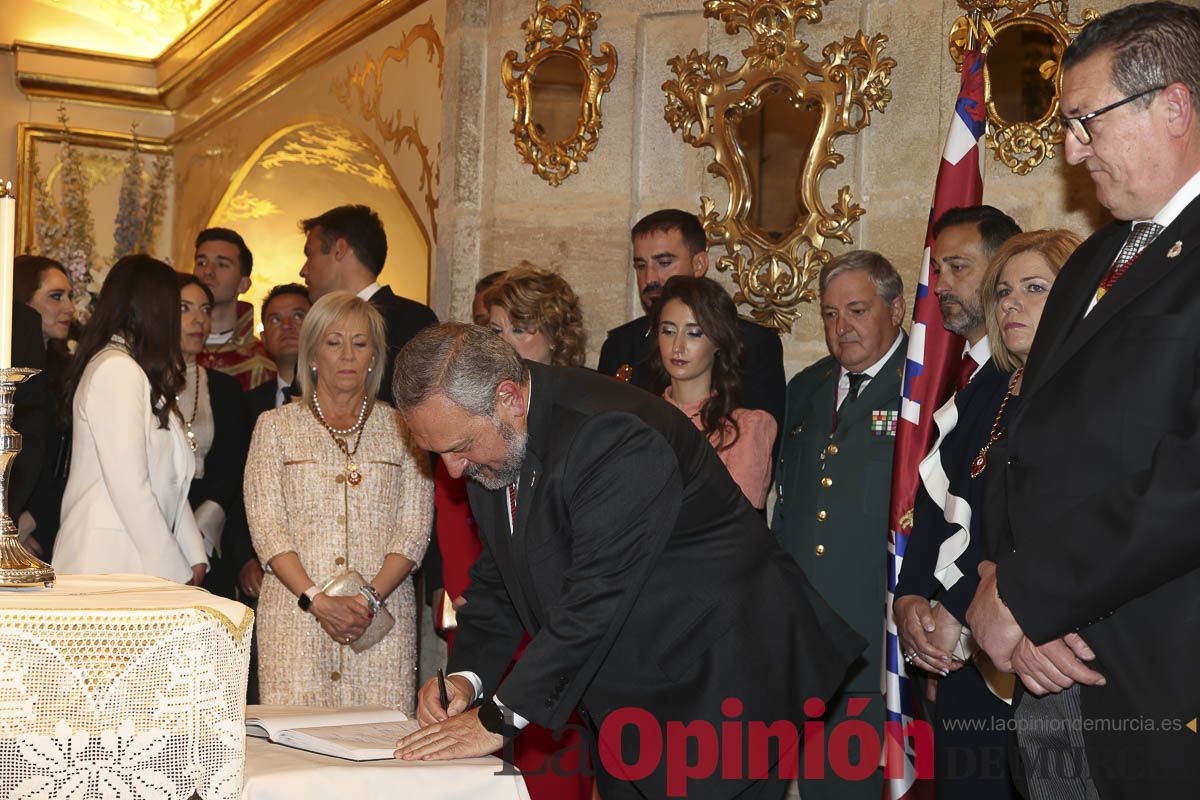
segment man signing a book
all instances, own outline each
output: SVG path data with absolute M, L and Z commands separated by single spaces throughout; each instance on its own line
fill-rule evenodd
M 714 731 L 734 716 L 740 724 L 802 721 L 806 699 L 827 699 L 866 643 L 824 603 L 728 474 L 711 445 L 687 417 L 652 394 L 593 372 L 524 362 L 504 340 L 477 326 L 449 323 L 422 330 L 396 358 L 395 400 L 418 447 L 440 455 L 453 476 L 468 475 L 470 503 L 485 547 L 472 572 L 446 683 L 450 706 L 443 709 L 436 678 L 423 685 L 418 697 L 419 731 L 398 741 L 396 756 L 408 760 L 472 757 L 492 753 L 529 723 L 560 729 L 576 707 L 590 730 L 599 789 L 605 800 L 670 794 L 662 740 L 648 741 L 648 730 L 665 731 L 668 722 L 709 724 Z M 692 798 L 782 798 L 786 788 L 775 762 L 798 757 L 786 743 L 772 748 L 769 777 L 756 780 L 746 776 L 744 752 L 726 769 L 693 770 L 685 792 Z M 625 725 L 625 736 L 595 736 L 614 713 L 614 720 L 654 720 L 658 725 Z M 504 674 L 525 631 L 532 639 L 509 675 Z

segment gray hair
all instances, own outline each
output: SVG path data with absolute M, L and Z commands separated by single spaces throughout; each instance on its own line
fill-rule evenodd
M 473 416 L 493 416 L 495 412 L 497 387 L 507 379 L 523 385 L 528 371 L 515 350 L 490 330 L 470 324 L 449 322 L 424 328 L 402 348 L 397 357 L 393 386 L 396 407 L 403 413 L 416 407 L 434 395 L 441 394 Z
M 868 276 L 876 288 L 878 294 L 889 304 L 897 298 L 903 295 L 904 290 L 902 278 L 890 262 L 883 256 L 877 252 L 865 250 L 853 250 L 837 256 L 823 266 L 820 272 L 818 284 L 820 292 L 824 293 L 829 283 L 835 278 L 843 273 L 864 270 L 868 272 Z
M 365 321 L 371 338 L 371 345 L 374 356 L 373 369 L 367 373 L 365 388 L 366 395 L 373 398 L 378 395 L 387 359 L 386 324 L 378 310 L 370 303 L 349 292 L 337 291 L 325 295 L 318 300 L 307 313 L 300 331 L 296 375 L 299 381 L 302 402 L 308 404 L 315 389 L 315 355 L 318 344 L 334 324 L 346 318 L 357 318 Z
M 1110 79 L 1114 86 L 1127 95 L 1133 95 L 1178 82 L 1190 89 L 1193 108 L 1200 108 L 1200 18 L 1200 10 L 1171 2 L 1154 2 L 1127 6 L 1108 13 L 1086 26 L 1065 50 L 1061 63 L 1064 72 L 1099 52 L 1111 49 L 1113 56 Z M 1138 101 L 1144 108 L 1154 99 L 1148 96 Z

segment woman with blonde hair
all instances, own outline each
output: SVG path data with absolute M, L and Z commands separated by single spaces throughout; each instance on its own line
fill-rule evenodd
M 482 301 L 489 311 L 489 326 L 514 347 L 524 359 L 557 366 L 582 366 L 586 353 L 586 338 L 578 296 L 560 274 L 536 269 L 526 261 L 519 266 L 504 273 L 499 280 L 485 291 Z
M 263 703 L 339 706 L 379 703 L 412 711 L 416 672 L 416 608 L 411 573 L 425 554 L 432 517 L 433 489 L 428 460 L 414 450 L 397 411 L 376 401 L 387 351 L 384 319 L 372 305 L 345 291 L 324 295 L 309 311 L 300 334 L 297 374 L 301 400 L 261 415 L 255 430 L 245 471 L 245 506 L 255 549 L 268 568 L 258 605 L 260 695 Z M 395 626 L 386 631 L 388 616 L 395 618 Z
M 992 560 L 1000 553 L 1012 549 L 1003 499 L 1003 471 L 988 471 L 989 465 L 1006 463 L 1007 459 L 1005 433 L 1019 406 L 1024 367 L 1032 346 L 1046 300 L 1061 268 L 1083 240 L 1069 230 L 1048 229 L 1022 233 L 1011 238 L 996 251 L 981 282 L 981 298 L 993 359 L 1001 370 L 1012 373 L 1007 393 L 994 419 L 988 440 L 972 463 L 972 476 L 985 479 L 984 521 L 982 529 L 985 558 Z

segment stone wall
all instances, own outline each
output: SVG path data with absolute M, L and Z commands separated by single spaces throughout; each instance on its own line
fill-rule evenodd
M 602 14 L 592 43 L 612 42 L 618 53 L 618 72 L 602 104 L 603 124 L 599 144 L 575 174 L 556 188 L 537 177 L 516 153 L 511 132 L 513 105 L 501 83 L 499 66 L 505 52 L 524 48 L 521 24 L 534 10 L 534 0 L 448 0 L 438 245 L 431 299 L 442 318 L 468 319 L 474 280 L 494 270 L 509 268 L 523 259 L 561 271 L 583 298 L 591 364 L 595 363 L 606 330 L 640 314 L 630 262 L 629 227 L 645 213 L 668 205 L 697 211 L 702 193 L 724 204 L 724 184 L 705 172 L 710 151 L 690 147 L 664 122 L 662 84 L 670 75 L 666 60 L 695 48 L 723 53 L 736 66 L 751 38 L 745 32 L 732 38 L 719 23 L 704 19 L 701 0 L 587 0 L 586 7 Z M 811 53 L 860 29 L 890 37 L 885 53 L 898 61 L 891 80 L 892 101 L 862 134 L 838 140 L 845 163 L 827 173 L 823 191 L 827 198 L 848 183 L 867 212 L 851 230 L 855 246 L 882 251 L 898 266 L 911 293 L 919 269 L 933 185 L 960 79 L 946 49 L 950 25 L 962 12 L 955 0 L 837 0 L 825 8 L 822 22 L 802 29 Z M 989 155 L 985 171 L 985 201 L 1003 208 L 1027 228 L 1062 226 L 1087 234 L 1105 220 L 1084 170 L 1067 166 L 1060 153 L 1026 176 L 1016 176 Z M 805 307 L 791 334 L 783 335 L 788 376 L 826 353 L 815 308 Z M 1099 0 L 1086 4 L 1103 12 L 1122 5 L 1119 0 Z M 1077 21 L 1083 6 L 1072 2 L 1070 17 Z M 727 274 L 709 273 L 730 285 Z

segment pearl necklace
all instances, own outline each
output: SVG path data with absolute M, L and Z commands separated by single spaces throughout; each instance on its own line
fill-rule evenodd
M 361 429 L 366 419 L 369 397 L 364 393 L 357 421 L 351 427 L 344 429 L 337 429 L 330 425 L 326 420 L 315 390 L 314 390 L 311 397 L 314 410 L 319 420 L 327 429 L 332 434 L 336 436 L 348 436 L 353 434 Z

